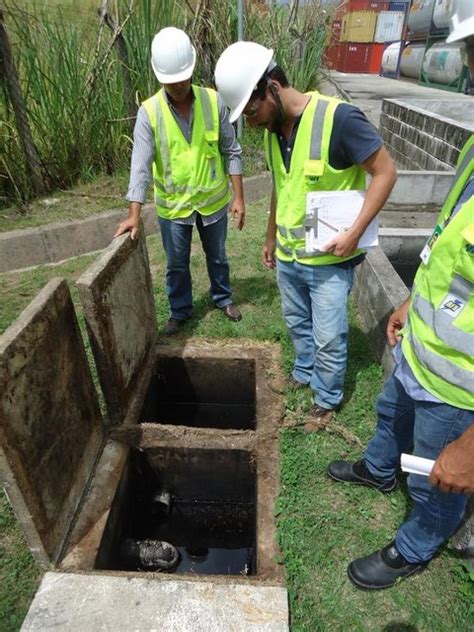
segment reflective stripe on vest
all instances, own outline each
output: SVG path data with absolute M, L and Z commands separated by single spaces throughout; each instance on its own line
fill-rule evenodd
M 418 294 L 414 297 L 413 308 L 422 321 L 436 333 L 437 337 L 450 347 L 464 354 L 470 349 L 474 352 L 474 335 L 459 329 L 454 323 L 454 317 L 450 313 L 447 304 L 449 295 L 454 295 L 462 300 L 463 304 L 461 308 L 456 312 L 456 316 L 460 315 L 463 309 L 467 307 L 469 298 L 474 290 L 474 284 L 470 282 L 462 277 L 455 275 L 446 298 L 436 310 L 433 307 L 430 302 Z
M 415 353 L 418 360 L 430 371 L 447 382 L 471 394 L 474 394 L 474 373 L 456 365 L 450 362 L 444 358 L 426 349 L 424 345 L 419 342 L 412 334 L 409 334 L 408 339 Z
M 308 166 L 309 161 L 321 161 L 322 157 L 322 143 L 324 120 L 329 102 L 325 101 L 319 100 L 314 113 L 312 125 L 309 156 L 306 166 Z M 288 238 L 300 239 L 305 238 L 306 232 L 305 228 L 306 222 L 305 225 L 299 228 L 294 228 L 288 229 L 285 227 L 277 224 L 277 229 L 283 237 Z M 319 251 L 315 251 L 309 254 L 317 255 Z M 307 254 L 307 250 L 303 250 L 303 254 Z M 302 251 L 296 251 L 296 255 Z M 283 252 L 284 251 L 281 247 L 277 244 Z M 271 140 L 269 145 L 272 145 Z M 272 160 L 273 155 L 271 151 Z

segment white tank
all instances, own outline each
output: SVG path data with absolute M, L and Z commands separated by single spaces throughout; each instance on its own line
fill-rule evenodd
M 428 32 L 430 28 L 433 5 L 435 0 L 414 0 L 409 12 L 408 21 L 408 28 L 411 33 L 423 33 Z
M 382 58 L 381 66 L 382 72 L 389 72 L 393 73 L 396 72 L 397 65 L 400 49 L 400 41 L 395 43 L 391 44 L 384 50 Z
M 424 42 L 419 44 L 410 44 L 403 50 L 400 62 L 400 69 L 401 75 L 412 78 L 417 79 L 419 78 L 423 62 L 425 50 L 425 46 Z
M 459 41 L 448 45 L 444 42 L 440 42 L 433 45 L 426 53 L 423 63 L 423 71 L 427 79 L 432 82 L 444 84 L 450 84 L 458 80 L 461 75 L 463 68 L 463 64 L 461 59 L 460 46 Z
M 448 28 L 450 27 L 450 20 L 455 11 L 456 7 L 456 0 L 435 0 L 433 15 L 433 22 L 435 27 L 439 29 Z

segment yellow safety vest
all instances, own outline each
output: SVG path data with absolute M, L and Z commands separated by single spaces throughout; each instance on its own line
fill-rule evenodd
M 309 265 L 325 265 L 343 262 L 359 255 L 362 250 L 357 250 L 348 257 L 337 257 L 331 253 L 307 252 L 305 246 L 305 227 L 306 195 L 312 191 L 335 191 L 357 189 L 361 190 L 366 188 L 366 177 L 363 168 L 355 165 L 343 170 L 334 169 L 329 163 L 329 147 L 335 111 L 341 100 L 326 97 L 314 92 L 302 115 L 298 128 L 291 158 L 290 171 L 286 170 L 276 134 L 265 132 L 265 150 L 267 162 L 272 173 L 276 194 L 277 258 L 283 261 L 296 261 Z
M 224 207 L 230 201 L 229 179 L 225 171 L 223 158 L 219 150 L 219 118 L 217 93 L 213 90 L 192 85 L 194 97 L 194 116 L 191 143 L 187 141 L 177 123 L 165 98 L 163 89 L 142 103 L 148 114 L 155 139 L 156 149 L 153 170 L 155 203 L 158 215 L 166 219 L 175 219 L 187 217 L 196 211 L 203 215 L 209 215 Z
M 431 253 L 426 263 L 421 263 L 415 278 L 407 322 L 402 331 L 402 351 L 416 378 L 423 387 L 442 401 L 459 408 L 474 410 L 474 197 L 470 198 L 451 219 L 452 212 L 466 184 L 474 172 L 474 134 L 464 147 L 459 159 L 456 175 L 450 191 L 440 213 L 434 233 L 427 242 L 431 244 Z

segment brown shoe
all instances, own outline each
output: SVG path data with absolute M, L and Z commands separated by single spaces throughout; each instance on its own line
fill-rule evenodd
M 285 393 L 289 389 L 298 390 L 306 387 L 310 385 L 297 381 L 291 374 L 289 377 L 285 378 L 280 377 L 270 381 L 269 385 L 271 390 L 276 393 L 281 394 Z
M 185 320 L 178 320 L 173 318 L 169 318 L 169 319 L 165 325 L 163 331 L 164 334 L 170 336 L 170 335 L 174 335 L 185 322 Z
M 229 304 L 225 306 L 221 308 L 220 308 L 226 317 L 230 320 L 234 322 L 239 322 L 242 318 L 242 316 L 239 310 L 236 306 L 232 304 Z
M 327 409 L 315 404 L 308 413 L 307 417 L 307 421 L 304 427 L 305 432 L 315 432 L 321 430 L 325 428 L 329 425 L 333 418 L 335 412 L 334 409 Z

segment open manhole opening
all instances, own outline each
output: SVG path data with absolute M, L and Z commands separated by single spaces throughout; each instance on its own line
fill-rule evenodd
M 130 554 L 130 543 L 165 541 L 173 545 L 179 552 L 179 563 L 172 572 L 211 575 L 252 575 L 256 573 L 256 478 L 255 465 L 251 454 L 244 450 L 217 450 L 178 448 L 151 448 L 144 451 L 132 450 L 115 497 L 99 550 L 95 566 L 100 569 L 132 571 L 157 569 L 145 567 L 140 558 Z
M 255 360 L 238 358 L 207 358 L 158 356 L 156 366 L 145 399 L 140 420 L 142 422 L 225 429 L 252 430 L 256 425 L 256 375 Z

